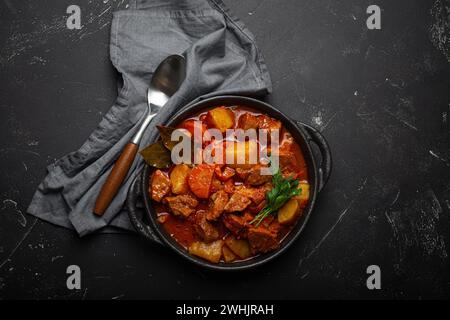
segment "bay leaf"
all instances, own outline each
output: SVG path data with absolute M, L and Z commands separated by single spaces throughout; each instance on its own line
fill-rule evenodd
M 164 145 L 168 150 L 172 150 L 174 146 L 179 142 L 177 141 L 173 141 L 171 140 L 171 136 L 174 130 L 176 130 L 176 128 L 172 127 L 158 125 L 157 127 L 160 133 L 161 138 Z
M 144 160 L 148 165 L 161 169 L 168 168 L 171 164 L 171 154 L 169 150 L 165 146 L 162 140 L 158 140 L 158 141 L 154 143 L 139 151 Z

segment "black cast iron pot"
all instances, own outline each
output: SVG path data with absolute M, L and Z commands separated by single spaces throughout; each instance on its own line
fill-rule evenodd
M 151 166 L 145 166 L 138 178 L 133 182 L 128 193 L 127 204 L 130 219 L 139 234 L 149 240 L 163 245 L 172 250 L 184 258 L 200 266 L 217 270 L 239 270 L 252 268 L 263 264 L 273 259 L 282 253 L 298 238 L 305 226 L 315 205 L 317 197 L 329 178 L 332 166 L 330 149 L 325 139 L 318 130 L 300 122 L 291 119 L 269 104 L 251 98 L 239 96 L 218 96 L 196 102 L 185 107 L 171 118 L 165 125 L 170 126 L 175 126 L 185 119 L 218 105 L 226 105 L 231 106 L 236 105 L 247 106 L 282 121 L 283 125 L 287 128 L 301 148 L 307 165 L 310 187 L 310 200 L 301 217 L 282 242 L 279 249 L 270 253 L 262 254 L 248 260 L 228 264 L 224 263 L 214 264 L 191 255 L 168 234 L 156 219 L 157 215 L 152 205 L 152 201 L 148 193 L 149 185 L 149 178 L 152 170 Z M 320 161 L 315 157 L 312 148 L 312 143 L 318 146 Z M 143 200 L 143 208 L 139 209 L 137 205 L 140 196 Z

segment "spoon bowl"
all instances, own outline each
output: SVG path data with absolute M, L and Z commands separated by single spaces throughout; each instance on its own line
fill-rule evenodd
M 186 63 L 184 57 L 179 55 L 171 55 L 164 60 L 157 68 L 154 73 L 149 87 L 147 96 L 149 105 L 153 104 L 157 106 L 162 107 L 172 95 L 176 92 L 183 82 L 185 77 Z
M 180 55 L 171 55 L 161 62 L 153 74 L 147 94 L 148 111 L 135 135 L 131 141 L 131 143 L 138 145 L 146 129 L 153 118 L 169 99 L 178 89 L 184 81 L 186 73 L 186 65 L 185 58 Z

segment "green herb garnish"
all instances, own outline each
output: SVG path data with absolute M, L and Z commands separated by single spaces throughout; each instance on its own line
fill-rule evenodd
M 251 224 L 256 223 L 256 227 L 267 217 L 271 214 L 275 213 L 279 209 L 292 197 L 300 194 L 301 190 L 298 187 L 300 180 L 289 177 L 285 179 L 279 170 L 274 174 L 272 180 L 273 188 L 266 193 L 266 205 L 255 217 L 250 223 Z

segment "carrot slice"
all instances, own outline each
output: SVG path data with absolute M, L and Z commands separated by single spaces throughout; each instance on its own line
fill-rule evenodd
M 195 121 L 199 121 L 198 120 L 190 119 L 183 121 L 179 128 L 182 128 L 188 130 L 191 134 L 193 137 L 194 135 Z M 204 133 L 207 129 L 207 128 L 206 124 L 201 121 L 201 130 L 202 138 Z
M 207 164 L 200 164 L 192 169 L 189 175 L 188 180 L 188 184 L 191 190 L 198 198 L 207 199 L 210 194 L 211 185 L 214 172 L 214 166 Z

